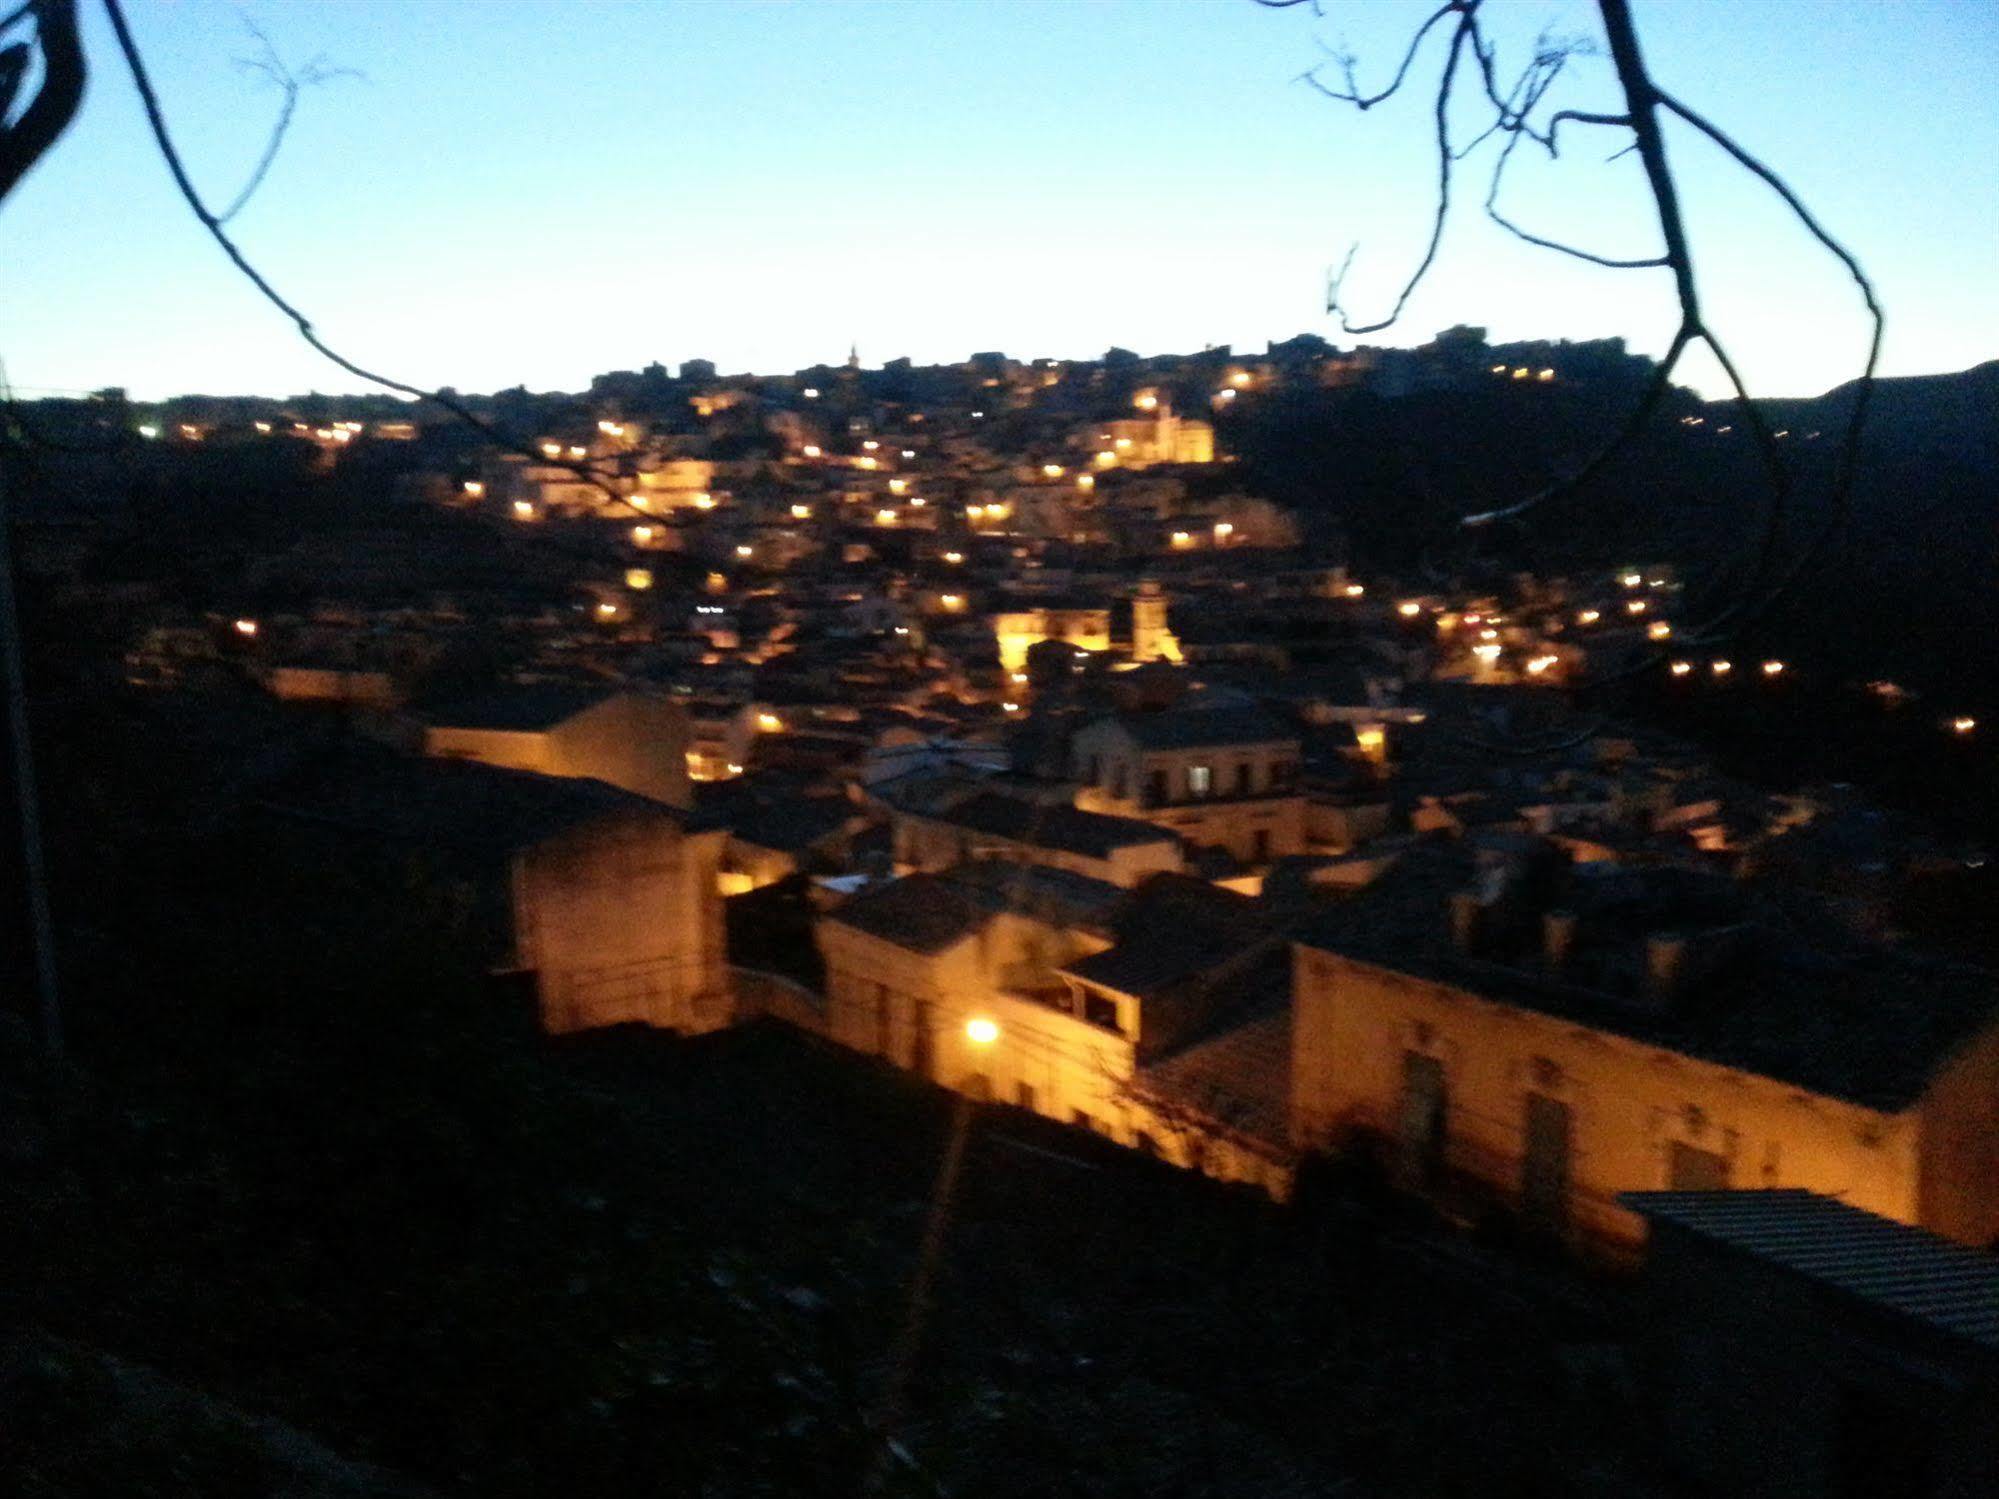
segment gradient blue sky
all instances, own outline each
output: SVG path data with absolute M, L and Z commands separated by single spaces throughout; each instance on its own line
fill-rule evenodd
M 321 52 L 368 75 L 308 92 L 277 168 L 235 226 L 250 255 L 352 356 L 420 384 L 580 389 L 596 371 L 707 356 L 727 369 L 785 370 L 860 348 L 864 359 L 954 360 L 973 350 L 1084 358 L 1116 343 L 1151 353 L 1336 331 L 1322 312 L 1325 271 L 1360 239 L 1352 293 L 1363 312 L 1390 296 L 1427 230 L 1432 175 L 1424 94 L 1360 116 L 1290 81 L 1341 38 L 1382 69 L 1427 6 L 1398 0 L 1325 0 L 1326 20 L 1234 0 L 477 0 L 126 0 L 187 159 L 214 202 L 227 202 L 259 153 L 278 94 L 231 63 L 252 50 L 240 16 L 253 15 L 294 62 Z M 1945 371 L 1999 356 L 1999 8 L 1985 0 L 1636 0 L 1641 35 L 1659 77 L 1777 167 L 1870 268 L 1888 306 L 1887 372 Z M 174 195 L 95 0 L 82 0 L 93 80 L 74 128 L 0 213 L 0 353 L 28 392 L 125 384 L 138 395 L 361 389 L 312 354 L 228 266 Z M 1672 137 L 1711 309 L 1760 392 L 1812 394 L 1853 374 L 1865 337 L 1851 289 L 1766 195 L 1684 131 Z M 1437 271 L 1385 342 L 1416 343 L 1456 321 L 1486 325 L 1497 338 L 1619 336 L 1657 352 L 1673 326 L 1665 273 L 1604 271 L 1511 242 L 1479 217 L 1484 180 L 1475 167 Z M 1650 254 L 1655 238 L 1634 157 L 1609 165 L 1581 132 L 1561 162 L 1519 161 L 1510 202 L 1534 227 L 1619 253 Z M 1517 56 L 1541 28 L 1591 29 L 1588 0 L 1492 0 L 1489 19 Z M 1611 104 L 1608 66 L 1591 60 L 1563 103 Z

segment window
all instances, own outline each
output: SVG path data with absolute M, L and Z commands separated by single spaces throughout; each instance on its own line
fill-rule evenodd
M 1119 1029 L 1116 1003 L 1112 999 L 1093 990 L 1086 990 L 1084 994 L 1083 1018 L 1090 1023 L 1115 1031 Z
M 1270 833 L 1268 829 L 1259 828 L 1252 831 L 1252 863 L 1268 863 L 1270 856 Z
M 1565 1227 L 1568 1211 L 1573 1120 L 1569 1104 L 1545 1095 L 1530 1092 L 1525 1101 L 1525 1151 L 1521 1165 L 1521 1206 L 1531 1227 L 1557 1234 Z
M 1728 1186 L 1728 1161 L 1724 1156 L 1675 1141 L 1669 1147 L 1667 1187 L 1671 1190 L 1692 1190 L 1696 1191 L 1725 1190 Z
M 1405 1171 L 1412 1184 L 1433 1183 L 1441 1173 L 1445 1156 L 1447 1105 L 1447 1085 L 1441 1060 L 1421 1053 L 1407 1052 L 1404 1057 L 1401 1121 L 1401 1142 Z
M 1147 804 L 1152 806 L 1163 805 L 1169 801 L 1167 772 L 1161 769 L 1150 771 L 1148 778 L 1148 791 Z
M 1202 763 L 1187 767 L 1187 782 L 1189 795 L 1195 797 L 1204 797 L 1210 794 L 1212 781 L 1212 768 Z
M 1252 794 L 1254 787 L 1254 762 L 1244 760 L 1236 766 L 1236 795 L 1245 796 Z
M 1037 1107 L 1037 1096 L 1035 1088 L 1031 1085 L 1023 1081 L 1016 1084 L 1016 1103 L 1020 1108 L 1030 1111 L 1035 1111 Z

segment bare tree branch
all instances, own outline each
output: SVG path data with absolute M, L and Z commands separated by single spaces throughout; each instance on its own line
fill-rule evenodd
M 6 100 L 0 100 L 0 202 L 5 198 L 69 125 L 81 102 L 87 70 L 78 37 L 74 0 L 28 0 L 7 15 L 0 27 L 9 27 L 32 16 L 42 61 L 42 78 L 34 98 L 9 126 L 5 118 L 27 72 L 29 53 L 26 43 L 10 44 L 4 51 L 10 76 Z
M 216 216 L 219 223 L 227 223 L 239 213 L 262 184 L 276 158 L 294 116 L 301 90 L 341 78 L 364 79 L 365 75 L 353 68 L 328 65 L 323 56 L 313 57 L 296 73 L 284 63 L 267 34 L 247 15 L 242 21 L 261 46 L 261 56 L 236 59 L 238 69 L 259 73 L 282 90 L 283 100 L 265 147 L 249 178 L 229 206 Z
M 510 452 L 539 464 L 553 461 L 481 417 L 453 394 L 428 390 L 366 368 L 338 352 L 325 342 L 309 318 L 296 306 L 285 298 L 243 253 L 197 191 L 171 138 L 155 88 L 133 37 L 120 0 L 102 1 L 146 114 L 155 141 L 183 199 L 223 252 L 260 294 L 291 321 L 302 338 L 327 360 L 361 379 L 438 406 Z M 611 486 L 597 469 L 581 464 L 560 463 L 561 467 L 598 490 L 614 503 L 648 519 L 654 517 Z

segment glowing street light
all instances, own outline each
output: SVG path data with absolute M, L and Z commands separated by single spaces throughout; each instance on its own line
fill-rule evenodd
M 523 500 L 515 500 L 512 509 L 515 516 L 520 519 L 525 520 L 533 519 L 535 512 L 535 508 L 530 502 Z
M 624 575 L 626 586 L 633 591 L 644 591 L 650 589 L 653 583 L 653 575 L 650 570 L 642 568 L 632 568 L 626 570 Z
M 485 496 L 486 488 L 482 482 L 474 480 L 468 480 L 463 483 L 462 490 L 467 497 L 476 499 Z
M 995 1021 L 984 1017 L 976 1017 L 966 1022 L 965 1031 L 968 1040 L 979 1046 L 990 1046 L 999 1039 L 1000 1029 Z
M 256 620 L 249 618 L 238 618 L 233 623 L 234 631 L 245 638 L 253 638 L 257 635 L 259 627 Z
M 775 714 L 768 712 L 760 712 L 757 717 L 757 725 L 760 732 L 771 733 L 780 732 L 783 728 L 782 720 Z
M 790 514 L 792 518 L 802 520 L 810 518 L 812 511 L 809 505 L 800 503 L 791 505 Z
M 1767 677 L 1775 677 L 1782 674 L 1786 669 L 1784 661 L 1772 659 L 1764 661 L 1761 665 L 1761 671 Z
M 1716 676 L 1724 676 L 1732 672 L 1732 662 L 1725 659 L 1717 659 L 1711 663 L 1711 671 Z
M 1344 591 L 1345 596 L 1351 599 L 1357 599 L 1363 597 L 1365 593 L 1364 585 L 1357 583 L 1350 583 L 1345 586 Z
M 1951 719 L 1949 726 L 1952 732 L 1960 736 L 1972 734 L 1977 726 L 1976 719 L 1967 715 L 1960 715 Z
M 1422 607 L 1418 601 L 1404 601 L 1398 605 L 1398 613 L 1405 618 L 1414 618 L 1420 614 Z
M 752 546 L 746 543 L 737 545 L 734 550 L 737 557 L 742 558 L 748 558 L 752 556 L 754 550 Z
M 1597 622 L 1601 617 L 1600 611 L 1593 608 L 1581 610 L 1576 617 L 1577 624 L 1586 626 Z
M 1689 675 L 1693 669 L 1692 663 L 1684 660 L 1672 662 L 1670 668 L 1671 674 L 1677 677 L 1683 677 Z
M 957 551 L 947 551 L 941 555 L 947 564 L 957 565 L 962 563 L 964 559 L 962 553 Z
M 1672 627 L 1667 621 L 1657 621 L 1648 626 L 1647 633 L 1649 638 L 1655 640 L 1664 640 L 1670 637 L 1672 633 Z

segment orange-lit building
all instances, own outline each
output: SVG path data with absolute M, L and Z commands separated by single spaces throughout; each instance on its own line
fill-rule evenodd
M 1509 1209 L 1551 1233 L 1613 1244 L 1636 1240 L 1640 1223 L 1615 1197 L 1630 1190 L 1798 1186 L 1974 1245 L 1999 1238 L 1999 992 L 1987 974 L 1882 951 L 1817 951 L 1689 873 L 1551 864 L 1529 839 L 1506 838 L 1480 856 L 1458 846 L 1420 846 L 1295 946 L 1292 1130 L 1305 1149 L 1373 1149 L 1400 1180 L 1471 1213 Z

